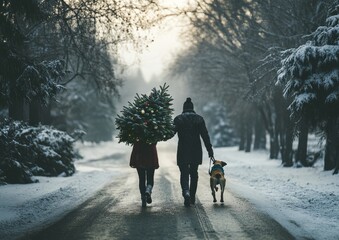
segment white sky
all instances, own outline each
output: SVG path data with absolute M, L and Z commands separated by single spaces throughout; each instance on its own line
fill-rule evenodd
M 173 18 L 167 19 L 159 26 L 144 32 L 154 41 L 149 43 L 141 53 L 138 53 L 129 45 L 128 50 L 124 49 L 120 49 L 120 53 L 124 63 L 133 69 L 140 67 L 146 81 L 150 81 L 152 77 L 160 75 L 166 68 L 168 64 L 172 61 L 175 54 L 184 48 L 185 44 L 184 40 L 181 35 L 182 30 L 185 25 L 183 18 Z M 175 0 L 167 1 L 163 0 L 163 6 L 168 7 L 176 7 L 181 8 L 188 5 L 192 6 L 192 1 L 188 0 Z
M 151 77 L 155 75 L 159 75 L 165 70 L 167 66 L 173 58 L 174 55 L 180 51 L 183 46 L 182 40 L 180 37 L 180 29 L 177 27 L 170 27 L 160 30 L 155 36 L 154 41 L 143 53 L 140 58 L 140 67 L 147 82 Z
M 161 29 L 158 28 L 151 30 L 151 34 L 155 37 L 151 38 L 155 41 L 149 43 L 147 47 L 140 53 L 138 53 L 131 47 L 125 50 L 121 50 L 121 56 L 124 62 L 132 69 L 140 68 L 144 76 L 146 81 L 148 81 L 154 76 L 160 75 L 164 71 L 166 67 L 170 62 L 175 54 L 180 51 L 183 47 L 183 43 L 180 37 L 180 28 L 173 26 L 167 26 Z

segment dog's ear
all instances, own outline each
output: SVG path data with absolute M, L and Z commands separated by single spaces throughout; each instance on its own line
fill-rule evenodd
M 227 165 L 227 163 L 223 161 L 221 162 L 222 166 L 223 167 Z

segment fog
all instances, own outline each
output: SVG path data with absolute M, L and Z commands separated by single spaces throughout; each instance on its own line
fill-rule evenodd
M 127 105 L 128 101 L 132 102 L 136 94 L 149 94 L 154 87 L 158 88 L 166 82 L 169 86 L 169 93 L 173 98 L 173 106 L 175 114 L 179 114 L 182 110 L 182 106 L 184 102 L 190 95 L 183 76 L 173 79 L 168 73 L 168 69 L 175 60 L 176 56 L 186 49 L 188 44 L 183 35 L 185 28 L 184 19 L 180 17 L 165 20 L 158 25 L 150 29 L 145 30 L 144 34 L 151 36 L 146 45 L 136 51 L 132 44 L 123 44 L 119 52 L 120 61 L 124 67 L 119 71 L 119 76 L 123 81 L 123 85 L 120 90 L 121 98 L 117 104 L 117 112 L 119 113 L 123 106 Z

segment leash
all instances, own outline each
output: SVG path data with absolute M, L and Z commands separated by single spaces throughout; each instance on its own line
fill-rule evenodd
M 208 174 L 211 175 L 211 162 L 213 162 L 214 164 L 215 160 L 214 157 L 211 157 L 209 163 L 209 165 Z

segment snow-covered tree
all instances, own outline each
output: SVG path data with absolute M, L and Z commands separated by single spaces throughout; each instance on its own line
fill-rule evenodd
M 58 97 L 61 101 L 53 103 L 52 107 L 51 116 L 53 126 L 68 133 L 71 133 L 76 130 L 81 130 L 87 133 L 83 136 L 83 140 L 92 142 L 111 141 L 112 139 L 115 128 L 114 123 L 115 108 L 114 103 L 114 99 L 105 97 L 97 92 L 94 84 L 86 83 L 79 79 L 77 79 L 68 84 L 67 90 L 62 92 Z
M 302 124 L 307 120 L 321 127 L 325 133 L 327 139 L 325 161 L 325 170 L 330 170 L 336 167 L 335 173 L 338 173 L 339 163 L 339 121 L 338 123 L 339 115 L 339 45 L 339 16 L 338 12 L 326 19 L 326 26 L 319 26 L 316 31 L 312 33 L 312 40 L 296 48 L 287 50 L 286 55 L 282 62 L 282 66 L 278 72 L 278 83 L 284 85 L 284 96 L 292 98 L 292 102 L 289 107 L 292 116 Z
M 14 94 L 23 96 L 28 100 L 26 101 L 38 100 L 45 104 L 51 99 L 55 98 L 58 92 L 63 88 L 60 84 L 61 79 L 65 75 L 64 68 L 64 62 L 59 60 L 55 60 L 53 61 L 43 61 L 39 64 L 27 65 L 21 75 L 17 78 L 16 82 L 16 86 L 14 90 Z
M 1 151 L 0 158 L 0 182 L 13 183 L 27 183 L 36 182 L 33 176 L 71 176 L 75 171 L 74 160 L 79 157 L 78 153 L 73 149 L 73 143 L 76 140 L 66 133 L 47 126 L 40 125 L 36 127 L 30 126 L 23 122 L 6 120 L 0 123 L 0 147 Z
M 238 144 L 238 137 L 236 134 L 233 126 L 231 126 L 230 120 L 226 113 L 225 107 L 213 102 L 210 102 L 205 105 L 202 110 L 205 117 L 211 138 L 212 144 L 215 147 L 234 146 Z
M 0 37 L 0 82 L 0 95 L 8 103 L 9 109 L 9 116 L 14 119 L 24 119 L 28 120 L 25 111 L 28 105 L 26 100 L 33 96 L 40 97 L 35 93 L 38 93 L 46 87 L 45 82 L 40 83 L 39 81 L 48 78 L 48 71 L 45 64 L 37 64 L 42 61 L 35 62 L 24 52 L 28 49 L 25 45 L 29 39 L 28 35 L 33 32 L 34 27 L 44 20 L 47 15 L 40 8 L 39 3 L 33 0 L 19 0 L 17 1 L 2 1 L 0 9 L 0 28 L 1 32 Z M 42 87 L 39 89 L 33 89 L 38 86 Z M 25 87 L 28 88 L 26 93 Z M 21 90 L 24 90 L 23 95 Z

